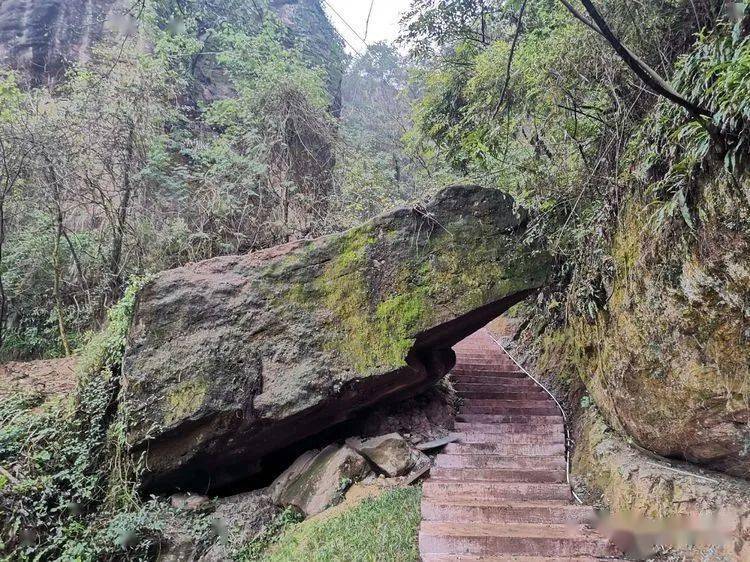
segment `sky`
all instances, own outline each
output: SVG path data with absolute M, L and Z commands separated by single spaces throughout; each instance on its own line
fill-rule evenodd
M 368 44 L 380 41 L 391 41 L 397 38 L 400 14 L 408 8 L 411 0 L 320 0 L 327 12 L 331 21 L 349 45 L 347 49 L 350 53 L 355 49 L 361 52 L 366 49 L 361 39 L 366 39 Z M 367 17 L 372 1 L 372 12 L 369 25 L 365 36 Z M 354 30 L 350 29 L 347 24 Z

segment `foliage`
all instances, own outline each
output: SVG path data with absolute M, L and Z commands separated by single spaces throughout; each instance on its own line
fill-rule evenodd
M 137 291 L 147 281 L 141 278 L 130 285 L 123 298 L 109 313 L 107 330 L 90 340 L 82 354 L 79 388 L 74 400 L 66 399 L 51 403 L 41 403 L 38 396 L 16 396 L 0 404 L 0 461 L 8 481 L 0 492 L 0 502 L 3 507 L 2 536 L 3 548 L 21 559 L 48 559 L 53 558 L 94 559 L 96 546 L 96 530 L 91 524 L 97 516 L 97 509 L 105 502 L 114 509 L 136 509 L 134 469 L 123 456 L 122 413 L 113 408 L 119 386 L 119 368 Z
M 0 147 L 0 170 L 14 170 L 13 188 L 4 190 L 0 266 L 2 293 L 0 358 L 27 358 L 63 355 L 80 345 L 83 332 L 100 327 L 106 311 L 121 295 L 128 277 L 229 253 L 244 252 L 333 229 L 327 219 L 333 182 L 332 76 L 340 62 L 332 51 L 324 69 L 309 46 L 276 18 L 266 2 L 223 1 L 220 7 L 207 0 L 155 0 L 139 6 L 143 21 L 138 35 L 121 40 L 105 39 L 94 49 L 92 58 L 71 68 L 63 83 L 22 92 L 11 73 L 0 74 Z
M 359 560 L 366 561 L 384 560 L 391 561 L 411 561 L 419 558 L 417 547 L 417 532 L 421 517 L 420 511 L 421 489 L 412 487 L 387 491 L 378 497 L 365 499 L 361 503 L 342 512 L 323 519 L 314 519 L 289 527 L 261 560 L 277 562 L 307 559 L 318 562 Z
M 665 203 L 657 206 L 653 214 L 656 226 L 663 225 L 673 218 L 678 216 L 691 230 L 697 227 L 696 207 L 703 181 L 723 169 L 730 184 L 740 193 L 740 179 L 748 170 L 748 152 L 750 137 L 750 38 L 743 34 L 740 23 L 733 28 L 725 24 L 699 36 L 695 48 L 681 60 L 675 78 L 675 83 L 690 94 L 690 98 L 708 108 L 714 116 L 709 120 L 692 119 L 678 108 L 663 103 L 638 142 L 649 147 L 642 156 L 641 178 L 650 183 L 648 196 Z
M 401 41 L 410 45 L 412 54 L 417 57 L 429 56 L 436 49 L 450 48 L 457 41 L 486 45 L 492 40 L 489 32 L 498 12 L 502 13 L 507 8 L 515 8 L 518 2 L 498 3 L 486 0 L 412 0 L 410 7 L 402 17 L 403 35 Z
M 280 25 L 270 20 L 253 36 L 239 29 L 227 26 L 216 36 L 221 53 L 216 59 L 231 77 L 236 96 L 213 102 L 204 113 L 205 122 L 220 132 L 211 145 L 194 156 L 203 162 L 210 174 L 209 180 L 223 183 L 226 196 L 222 198 L 222 204 L 231 204 L 235 193 L 244 193 L 254 207 L 258 225 L 248 232 L 237 232 L 244 238 L 254 237 L 252 244 L 262 239 L 262 244 L 285 241 L 295 232 L 320 233 L 323 225 L 315 218 L 326 216 L 331 180 L 330 171 L 330 148 L 334 138 L 334 126 L 327 109 L 331 102 L 322 69 L 307 67 L 300 52 L 283 46 Z
M 431 161 L 412 146 L 409 133 L 413 126 L 412 109 L 420 94 L 419 80 L 416 76 L 416 67 L 392 45 L 380 43 L 370 46 L 366 52 L 352 60 L 342 83 L 342 110 L 337 158 L 336 179 L 340 195 L 334 217 L 335 222 L 345 227 L 354 226 L 387 209 L 412 202 L 455 180 L 442 161 Z
M 620 208 L 630 189 L 627 176 L 634 161 L 628 147 L 654 104 L 613 51 L 599 37 L 576 21 L 558 0 L 527 3 L 523 19 L 519 21 L 521 2 L 484 3 L 489 12 L 482 28 L 475 17 L 467 29 L 448 26 L 461 2 L 415 2 L 404 40 L 417 46 L 434 45 L 425 54 L 439 70 L 428 75 L 424 94 L 415 111 L 416 134 L 433 142 L 439 154 L 459 173 L 470 179 L 506 190 L 534 213 L 528 236 L 545 240 L 560 261 L 555 283 L 546 298 L 565 304 L 552 311 L 542 303 L 541 312 L 559 322 L 576 315 L 592 320 L 607 301 L 614 275 L 610 246 Z M 716 10 L 707 3 L 705 11 L 689 17 L 684 1 L 631 4 L 612 0 L 600 3 L 603 14 L 624 41 L 652 66 L 665 74 L 672 73 L 677 57 L 691 44 L 690 35 L 704 25 L 712 25 Z M 475 40 L 480 31 L 485 40 Z

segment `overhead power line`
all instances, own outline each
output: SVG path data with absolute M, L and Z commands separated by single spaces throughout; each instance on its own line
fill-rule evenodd
M 363 44 L 367 49 L 369 46 L 367 42 L 347 21 L 327 0 L 323 0 L 324 4 L 338 17 L 343 23 Z M 344 37 L 339 34 L 345 42 L 359 54 L 360 54 Z

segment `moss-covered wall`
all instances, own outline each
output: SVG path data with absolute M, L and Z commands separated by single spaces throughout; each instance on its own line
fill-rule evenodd
M 685 459 L 742 477 L 750 477 L 750 251 L 750 205 L 725 176 L 705 184 L 699 196 L 699 225 L 694 230 L 684 224 L 668 225 L 654 223 L 656 206 L 634 197 L 626 205 L 611 248 L 616 272 L 609 300 L 593 322 L 579 318 L 571 320 L 566 328 L 546 331 L 541 338 L 541 368 L 548 362 L 556 363 L 561 378 L 583 381 L 590 398 L 610 425 L 632 437 L 636 443 L 663 456 Z M 742 186 L 746 197 L 749 187 Z

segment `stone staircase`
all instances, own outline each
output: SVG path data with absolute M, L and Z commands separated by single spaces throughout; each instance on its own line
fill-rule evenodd
M 521 371 L 492 339 L 486 330 L 481 330 L 455 346 L 458 361 L 451 375 L 463 403 L 455 425 L 459 440 L 446 446 L 423 486 L 422 519 L 419 538 L 423 562 L 484 561 L 598 560 L 618 556 L 611 542 L 586 525 L 596 516 L 592 508 L 573 504 L 571 490 L 566 480 L 566 462 L 563 418 L 556 404 L 543 389 Z

